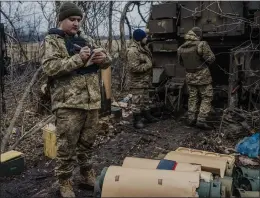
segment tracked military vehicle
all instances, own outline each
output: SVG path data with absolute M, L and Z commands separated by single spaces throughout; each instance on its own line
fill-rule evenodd
M 203 40 L 208 42 L 216 57 L 215 63 L 209 67 L 213 78 L 214 96 L 213 106 L 217 106 L 226 107 L 231 105 L 236 106 L 242 106 L 245 108 L 250 108 L 258 106 L 259 100 L 259 83 L 260 55 L 259 57 L 260 34 L 259 30 L 260 26 L 260 2 L 232 1 L 178 1 L 173 2 L 166 2 L 152 6 L 152 8 L 147 28 L 152 41 L 149 45 L 152 52 L 154 61 L 153 72 L 153 83 L 155 95 L 173 110 L 178 110 L 187 100 L 187 92 L 185 88 L 185 69 L 178 64 L 177 59 L 177 49 L 184 41 L 184 36 L 192 27 L 197 26 L 201 28 L 203 32 Z

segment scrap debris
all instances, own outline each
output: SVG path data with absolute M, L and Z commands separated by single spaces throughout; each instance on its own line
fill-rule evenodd
M 220 125 L 219 132 L 224 134 L 224 138 L 225 137 L 229 139 L 237 140 L 255 132 L 255 130 L 259 130 L 260 124 L 259 126 L 260 120 L 259 111 L 249 112 L 236 108 L 233 109 L 232 108 L 224 110 L 222 117 L 222 120 Z
M 245 156 L 239 156 L 239 160 L 242 165 L 247 166 L 247 165 L 258 166 L 259 164 L 259 162 L 255 162 L 254 160 L 249 158 Z
M 132 112 L 131 109 L 132 107 L 130 101 L 131 103 L 132 94 L 128 94 L 127 96 L 120 101 L 116 102 L 118 101 L 114 101 L 111 105 L 112 105 L 112 110 L 115 107 L 120 107 L 122 110 L 122 117 L 125 118 L 129 116 Z

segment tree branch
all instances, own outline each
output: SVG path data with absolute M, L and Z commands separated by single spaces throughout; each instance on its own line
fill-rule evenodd
M 138 4 L 138 12 L 140 16 L 144 23 L 148 23 L 147 22 L 143 16 L 140 10 L 140 4 Z
M 132 39 L 132 31 L 130 23 L 127 16 L 126 17 L 126 22 L 128 26 L 129 32 L 129 38 Z
M 15 38 L 6 32 L 5 33 L 6 35 L 11 38 L 18 43 L 20 42 Z
M 28 58 L 22 46 L 20 41 L 16 30 L 12 22 L 9 18 L 5 13 L 6 12 L 1 11 L 3 10 L 1 8 L 0 11 L 8 21 L 13 28 L 14 30 L 14 32 L 17 38 L 19 46 L 26 60 L 28 60 Z
M 108 50 L 111 55 L 112 49 L 112 23 L 113 7 L 114 3 L 115 2 L 111 1 L 109 3 L 109 30 L 108 45 Z
M 135 3 L 134 1 L 130 1 L 128 2 L 127 2 L 125 6 L 121 15 L 120 22 L 120 33 L 121 47 L 121 51 L 122 53 L 126 52 L 126 47 L 125 34 L 125 30 L 124 26 L 127 12 L 129 7 L 134 3 Z
M 43 127 L 47 124 L 51 122 L 56 118 L 54 117 L 56 116 L 52 115 L 50 116 L 49 116 L 40 122 L 38 123 L 27 132 L 14 143 L 9 150 L 11 150 L 15 149 L 20 142 L 24 139 L 29 137 L 29 135 L 32 135 L 37 132 Z
M 23 105 L 25 99 L 29 93 L 31 88 L 36 80 L 38 75 L 42 68 L 40 66 L 35 73 L 29 84 L 26 88 L 26 89 L 23 94 L 22 98 L 19 102 L 18 106 L 17 107 L 14 115 L 7 130 L 5 135 L 2 140 L 1 145 L 1 152 L 4 152 L 5 150 L 14 126 L 16 121 L 19 116 L 22 109 Z

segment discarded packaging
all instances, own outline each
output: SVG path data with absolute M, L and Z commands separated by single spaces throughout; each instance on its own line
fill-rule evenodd
M 122 102 L 114 102 L 113 101 L 112 106 L 116 106 L 119 107 L 124 108 L 128 107 L 128 103 Z
M 130 99 L 131 99 L 133 95 L 132 94 L 128 94 L 121 102 L 128 103 Z
M 251 159 L 246 156 L 239 156 L 239 160 L 241 163 L 241 164 L 245 166 L 250 165 L 256 166 L 260 164 L 259 163 L 254 161 L 252 160 L 254 159 Z
M 242 140 L 236 145 L 236 151 L 244 155 L 246 155 L 251 158 L 257 158 L 260 154 L 260 148 L 259 139 L 260 133 L 256 133 L 249 137 L 246 137 Z
M 180 162 L 189 163 L 200 164 L 201 166 L 201 170 L 209 172 L 220 175 L 223 179 L 224 176 L 227 164 L 227 160 L 226 158 L 222 158 L 210 156 L 200 155 L 196 155 L 188 153 L 177 152 L 175 151 L 171 151 L 166 155 L 164 159 L 173 160 Z
M 132 97 L 132 94 L 128 94 L 127 96 L 120 101 L 116 102 L 114 102 L 113 101 L 112 106 L 115 106 L 123 108 L 127 108 L 128 107 L 128 103 Z
M 201 170 L 201 166 L 199 165 L 194 165 L 187 163 L 181 163 L 170 160 L 156 160 L 141 158 L 130 157 L 126 157 L 123 162 L 122 167 L 129 168 L 151 169 L 158 169 L 171 170 L 189 172 L 200 172 Z
M 165 170 L 140 169 L 126 168 L 118 166 L 110 166 L 107 170 L 105 176 L 102 188 L 102 197 L 197 197 L 197 193 L 196 190 L 199 186 L 199 172 L 181 172 Z

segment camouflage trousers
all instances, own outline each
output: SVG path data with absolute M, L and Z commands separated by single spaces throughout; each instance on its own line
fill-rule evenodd
M 190 120 L 196 120 L 204 121 L 207 117 L 209 113 L 211 110 L 211 104 L 213 97 L 213 91 L 212 86 L 211 84 L 203 85 L 191 85 L 189 84 L 187 85 L 189 93 L 188 108 L 188 116 Z
M 91 147 L 92 147 L 97 133 L 98 115 L 98 110 L 92 110 L 68 109 L 59 109 L 55 111 L 56 117 L 57 141 L 57 154 L 55 172 L 56 176 L 60 179 L 67 179 L 71 177 L 75 166 L 77 163 L 80 167 L 80 171 L 83 172 L 88 171 L 91 167 L 90 159 L 92 155 Z
M 150 105 L 149 97 L 149 93 L 147 89 L 131 89 L 130 92 L 131 93 L 133 94 L 132 99 L 133 109 L 133 113 L 141 113 L 142 110 L 148 110 Z

